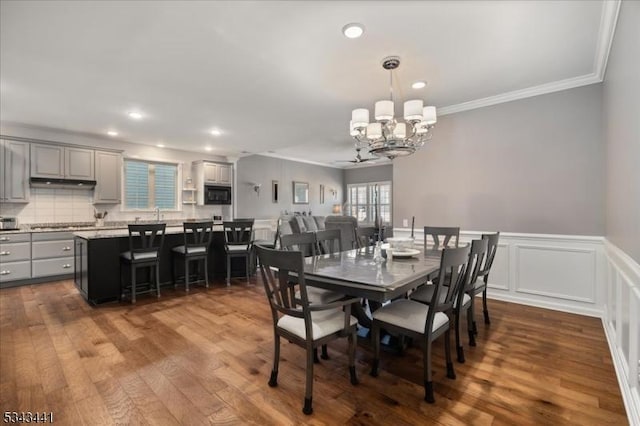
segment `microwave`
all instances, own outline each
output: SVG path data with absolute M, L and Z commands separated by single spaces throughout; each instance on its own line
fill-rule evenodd
M 205 185 L 204 190 L 204 205 L 222 205 L 226 204 L 228 205 L 232 204 L 232 188 L 228 186 L 223 186 Z

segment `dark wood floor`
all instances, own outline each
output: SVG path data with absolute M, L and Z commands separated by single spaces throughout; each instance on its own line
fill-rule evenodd
M 477 348 L 465 347 L 467 363 L 456 364 L 457 380 L 446 379 L 442 343 L 436 343 L 434 369 L 436 404 L 423 403 L 421 351 L 411 347 L 402 355 L 384 352 L 378 379 L 368 375 L 372 352 L 359 346 L 356 365 L 361 383 L 356 387 L 349 385 L 345 342 L 330 344 L 331 359 L 315 366 L 314 415 L 302 415 L 305 359 L 301 349 L 284 341 L 278 388 L 267 387 L 272 358 L 272 336 L 271 319 L 261 283 L 234 282 L 229 290 L 220 282 L 209 290 L 197 289 L 187 296 L 182 291 L 165 291 L 161 300 L 142 296 L 136 306 L 112 304 L 95 308 L 86 304 L 69 281 L 0 290 L 0 411 L 53 412 L 56 424 L 241 424 L 280 425 L 305 423 L 324 424 L 466 424 L 544 424 L 628 424 L 600 319 L 591 318 L 490 300 L 491 326 L 480 324 Z

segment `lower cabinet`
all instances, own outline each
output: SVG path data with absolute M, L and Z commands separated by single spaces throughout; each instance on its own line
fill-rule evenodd
M 31 233 L 13 233 L 0 236 L 0 283 L 4 283 L 12 281 L 23 280 L 31 278 Z
M 32 278 L 52 276 L 67 275 L 73 274 L 74 268 L 74 243 L 72 234 L 68 232 L 48 232 L 46 233 L 34 233 L 32 236 Z

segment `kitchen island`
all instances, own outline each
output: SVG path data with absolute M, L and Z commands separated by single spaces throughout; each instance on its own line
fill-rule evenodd
M 120 254 L 129 250 L 128 229 L 98 229 L 96 230 L 74 232 L 74 281 L 79 291 L 90 304 L 98 304 L 118 300 L 120 295 L 120 267 Z M 173 285 L 172 266 L 172 248 L 184 244 L 183 226 L 167 226 L 165 233 L 164 244 L 160 253 L 160 285 Z M 214 225 L 211 245 L 209 249 L 208 270 L 210 278 L 226 276 L 226 261 L 224 247 L 224 237 L 222 225 Z M 243 259 L 232 259 L 232 276 L 244 276 L 245 270 Z M 139 270 L 140 282 L 145 281 L 144 270 Z M 183 274 L 182 268 L 179 264 L 178 269 L 179 279 Z

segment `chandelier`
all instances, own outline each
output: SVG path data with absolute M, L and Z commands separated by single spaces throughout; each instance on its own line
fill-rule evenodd
M 350 134 L 356 141 L 356 148 L 363 148 L 368 150 L 370 154 L 391 159 L 412 154 L 421 147 L 433 136 L 431 130 L 437 122 L 436 110 L 434 106 L 423 106 L 423 100 L 411 100 L 404 102 L 404 123 L 394 117 L 393 84 L 393 71 L 400 66 L 400 58 L 395 56 L 383 58 L 382 67 L 390 72 L 390 100 L 381 100 L 376 102 L 374 112 L 375 122 L 369 122 L 369 110 L 364 108 L 353 109 L 350 124 Z

